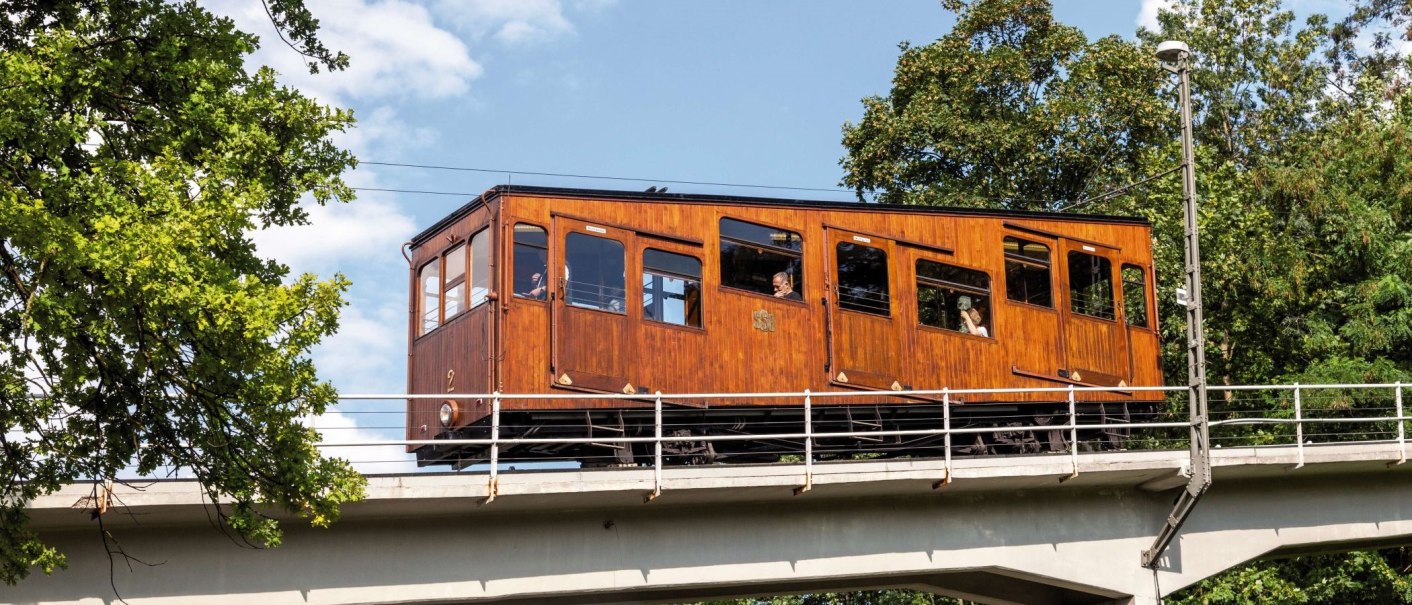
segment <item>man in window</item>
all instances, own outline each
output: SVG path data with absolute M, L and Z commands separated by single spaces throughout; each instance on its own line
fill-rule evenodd
M 802 296 L 793 290 L 793 281 L 791 276 L 786 272 L 778 272 L 773 277 L 772 281 L 775 297 L 790 300 L 802 301 Z

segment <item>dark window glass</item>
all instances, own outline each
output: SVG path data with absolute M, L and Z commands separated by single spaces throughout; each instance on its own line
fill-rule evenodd
M 722 217 L 720 221 L 721 239 L 721 283 L 726 286 L 769 295 L 777 294 L 772 280 L 777 273 L 786 273 L 794 293 L 802 292 L 802 239 L 797 233 Z M 798 301 L 798 295 L 786 297 Z
M 470 245 L 471 260 L 470 291 L 470 308 L 477 307 L 487 302 L 490 289 L 490 229 L 484 229 L 472 237 Z
M 548 256 L 546 231 L 542 228 L 531 224 L 519 223 L 514 226 L 514 248 L 513 291 L 515 296 L 540 300 L 545 299 L 548 288 L 547 260 Z
M 1147 295 L 1145 283 L 1145 273 L 1142 268 L 1132 265 L 1124 265 L 1122 269 L 1123 291 L 1125 306 L 1126 321 L 1130 325 L 1149 327 L 1147 312 Z
M 425 334 L 439 326 L 440 315 L 439 298 L 441 286 L 440 275 L 440 259 L 432 259 L 434 260 L 420 269 L 418 278 L 419 290 L 419 334 Z
M 1103 257 L 1071 250 L 1068 255 L 1070 295 L 1072 312 L 1108 320 L 1114 319 L 1114 295 L 1110 261 Z
M 799 234 L 781 229 L 726 218 L 722 218 L 720 222 L 721 236 L 742 242 L 756 244 L 761 246 L 778 248 L 784 251 L 802 252 L 802 239 Z
M 918 309 L 920 324 L 986 337 L 994 337 L 991 320 L 989 277 L 983 272 L 925 260 L 917 260 Z
M 645 319 L 678 325 L 701 327 L 701 300 L 700 285 L 701 263 L 697 258 L 648 248 L 644 251 L 643 266 L 643 306 Z
M 841 241 L 837 246 L 836 253 L 838 280 L 838 304 L 840 308 L 885 316 L 891 315 L 886 252 L 880 249 Z
M 1009 300 L 1053 308 L 1050 272 L 1049 246 L 1012 237 L 1007 237 L 1003 239 L 1005 256 L 1006 292 Z
M 623 246 L 619 241 L 578 233 L 569 233 L 565 240 L 566 275 L 565 295 L 567 304 L 579 307 L 596 309 L 618 313 L 625 313 L 625 259 Z

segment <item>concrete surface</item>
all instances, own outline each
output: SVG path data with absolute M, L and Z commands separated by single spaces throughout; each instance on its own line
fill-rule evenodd
M 1214 455 L 1215 483 L 1155 572 L 1140 567 L 1140 553 L 1150 546 L 1181 484 L 1186 451 L 1081 454 L 1076 478 L 1068 455 L 956 460 L 950 485 L 932 489 L 946 473 L 940 460 L 903 460 L 815 465 L 811 491 L 794 495 L 804 478 L 802 465 L 685 467 L 665 469 L 663 495 L 645 503 L 653 481 L 652 469 L 561 470 L 502 474 L 496 499 L 488 505 L 486 475 L 430 474 L 370 477 L 368 500 L 348 506 L 336 527 L 321 530 L 290 522 L 284 546 L 263 551 L 240 546 L 214 528 L 200 493 L 191 482 L 172 481 L 114 490 L 124 507 L 107 512 L 103 522 L 127 553 L 155 566 L 109 560 L 90 514 L 92 486 L 73 486 L 32 503 L 32 518 L 45 537 L 71 556 L 70 569 L 0 589 L 0 603 L 113 603 L 119 594 L 130 603 L 227 603 L 296 604 L 520 602 L 579 603 L 667 602 L 825 590 L 910 587 L 991 603 L 1156 603 L 1161 596 L 1257 556 L 1412 542 L 1412 465 L 1388 465 L 1400 456 L 1392 444 L 1306 446 L 1302 469 L 1294 447 L 1217 449 Z

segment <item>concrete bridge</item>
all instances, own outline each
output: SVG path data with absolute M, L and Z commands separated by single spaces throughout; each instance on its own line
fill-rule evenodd
M 803 465 L 681 467 L 663 469 L 661 496 L 647 501 L 657 482 L 653 469 L 559 470 L 500 474 L 498 494 L 491 503 L 485 474 L 418 474 L 370 477 L 368 500 L 347 507 L 342 521 L 329 530 L 310 529 L 292 521 L 283 547 L 258 551 L 235 544 L 214 527 L 200 493 L 190 481 L 155 482 L 140 490 L 117 488 L 114 495 L 124 506 L 103 515 L 104 524 L 127 553 L 154 566 L 110 558 L 90 513 L 92 487 L 75 486 L 33 502 L 32 518 L 45 537 L 70 555 L 70 569 L 0 589 L 0 603 L 112 603 L 206 603 L 317 604 L 520 602 L 575 603 L 661 602 L 813 591 L 905 586 L 990 603 L 1158 603 L 1161 597 L 1251 558 L 1412 543 L 1412 472 L 1398 443 L 1215 449 L 1212 456 L 1215 483 L 1155 571 L 1141 567 L 1140 559 L 1169 514 L 1189 457 L 1186 451 L 1080 453 L 1076 477 L 1070 455 L 957 459 L 951 465 L 953 482 L 934 488 L 945 473 L 943 462 L 922 460 L 813 464 L 811 490 L 795 495 L 806 474 Z

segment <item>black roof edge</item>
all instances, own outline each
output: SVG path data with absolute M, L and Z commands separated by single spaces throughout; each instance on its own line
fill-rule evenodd
M 553 197 L 570 197 L 586 199 L 681 203 L 719 203 L 836 210 L 867 211 L 893 211 L 915 213 L 1041 219 L 1143 225 L 1151 224 L 1145 217 L 1139 217 L 1030 211 L 854 202 L 846 202 L 708 194 L 654 193 L 634 191 L 551 187 L 501 184 L 493 187 L 416 235 L 410 243 L 415 248 L 450 224 L 502 195 L 519 194 Z

